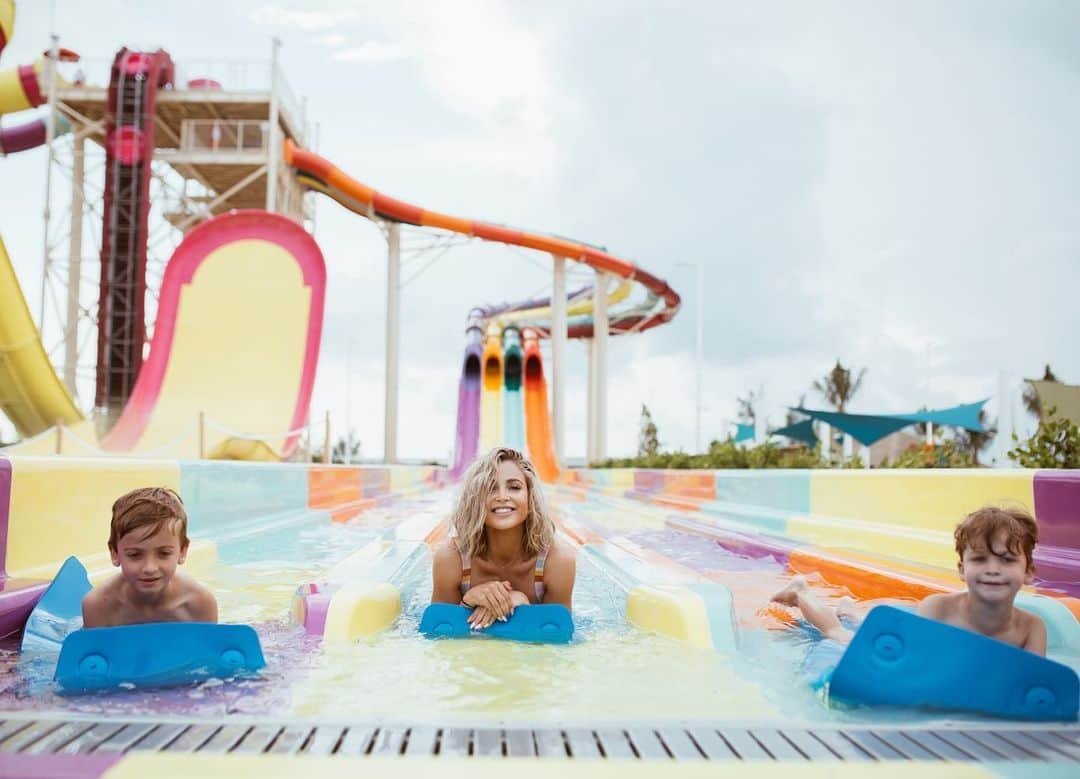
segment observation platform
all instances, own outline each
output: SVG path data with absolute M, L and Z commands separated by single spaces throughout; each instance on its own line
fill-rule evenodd
M 269 130 L 273 93 L 269 90 L 229 90 L 214 88 L 180 88 L 160 90 L 155 99 L 155 160 L 167 163 L 182 177 L 202 185 L 187 195 L 189 207 L 167 212 L 164 217 L 176 227 L 184 230 L 206 217 L 233 209 L 265 208 L 271 141 Z M 57 90 L 57 109 L 72 122 L 73 132 L 100 145 L 104 144 L 103 125 L 108 103 L 108 87 L 92 85 L 70 85 Z M 288 139 L 305 146 L 308 133 L 303 110 L 279 78 L 278 111 L 279 144 Z M 298 219 L 306 217 L 302 190 L 292 171 L 280 164 L 275 172 L 279 188 L 278 211 Z

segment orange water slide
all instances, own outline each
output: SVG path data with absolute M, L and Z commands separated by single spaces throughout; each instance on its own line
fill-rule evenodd
M 530 457 L 542 480 L 550 482 L 557 478 L 559 469 L 553 446 L 553 435 L 549 411 L 546 380 L 544 374 L 538 335 L 536 331 L 530 328 L 524 331 L 524 389 L 526 424 L 526 439 Z

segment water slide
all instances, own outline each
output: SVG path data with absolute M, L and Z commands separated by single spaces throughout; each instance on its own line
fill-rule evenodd
M 547 393 L 547 385 L 543 369 L 538 333 L 532 327 L 524 330 L 524 367 L 523 376 L 526 425 L 526 435 L 529 455 L 541 479 L 548 481 L 554 481 L 558 474 L 559 468 L 554 449 Z
M 104 131 L 106 156 L 103 229 L 101 242 L 98 320 L 98 358 L 94 406 L 105 412 L 110 422 L 119 415 L 130 397 L 141 370 L 146 333 L 144 307 L 146 294 L 146 267 L 150 201 L 151 164 L 155 146 L 155 115 L 157 90 L 173 84 L 175 68 L 169 55 L 161 50 L 152 53 L 136 52 L 123 48 L 115 56 L 111 71 Z
M 358 215 L 444 230 L 499 243 L 524 247 L 569 259 L 609 273 L 621 279 L 614 290 L 603 290 L 610 306 L 626 300 L 635 284 L 645 289 L 644 302 L 610 314 L 608 331 L 614 335 L 641 332 L 670 321 L 680 308 L 680 297 L 667 283 L 630 262 L 594 246 L 567 239 L 449 215 L 427 210 L 381 193 L 349 175 L 328 160 L 287 140 L 284 149 L 285 162 L 294 168 L 302 184 L 328 196 Z M 532 353 L 533 378 L 530 384 L 528 351 L 525 356 L 526 437 L 534 457 L 545 461 L 544 470 L 552 479 L 557 472 L 550 439 L 551 429 L 546 408 L 546 393 L 538 344 Z M 459 388 L 458 426 L 452 471 L 458 475 L 475 453 L 473 413 L 477 380 L 471 359 L 474 343 L 469 340 Z M 484 446 L 495 441 L 497 405 L 484 399 L 503 379 L 502 371 L 495 372 L 503 357 L 490 337 L 482 352 L 480 415 L 479 436 Z M 540 322 L 550 319 L 549 300 L 534 305 L 505 307 L 503 318 L 488 322 L 497 326 L 529 324 L 547 330 Z M 591 314 L 593 299 L 592 295 L 572 301 L 568 315 L 568 336 L 576 338 L 592 338 L 594 325 Z M 536 400 L 543 394 L 544 408 L 542 416 Z
M 83 418 L 70 393 L 57 375 L 43 346 L 5 246 L 0 237 L 0 330 L 0 409 L 12 422 L 21 436 L 33 436 L 59 423 L 77 425 Z M 14 69 L 0 71 L 0 116 L 39 106 L 44 102 L 39 76 L 40 66 L 24 66 Z M 26 124 L 0 130 L 0 155 L 31 149 L 45 142 L 45 121 L 37 119 Z M 13 35 L 15 10 L 13 0 L 0 0 L 0 54 Z
M 59 422 L 69 426 L 79 423 L 83 418 L 70 393 L 56 373 L 43 346 L 2 239 L 0 238 L 0 318 L 0 409 L 12 422 L 21 436 L 31 436 L 46 430 Z
M 171 456 L 209 456 L 218 458 L 271 460 L 289 456 L 297 446 L 299 428 L 305 426 L 320 345 L 326 278 L 323 257 L 313 238 L 298 224 L 283 216 L 260 211 L 235 211 L 202 223 L 187 234 L 167 266 L 159 298 L 158 317 L 148 357 L 119 420 L 101 443 L 105 450 L 139 452 L 167 451 Z M 198 439 L 198 413 L 208 420 L 201 448 Z
M 459 478 L 475 457 L 478 445 L 480 424 L 481 368 L 483 330 L 478 312 L 474 310 L 470 315 L 470 322 L 466 332 L 466 346 L 459 388 L 458 405 L 454 457 L 451 467 L 452 478 Z
M 525 450 L 525 425 L 523 417 L 522 381 L 523 361 L 520 331 L 514 327 L 508 327 L 503 332 L 502 340 L 503 344 L 503 441 L 509 446 L 519 450 Z
M 160 293 L 157 323 L 149 352 L 128 403 L 113 428 L 97 443 L 88 424 L 65 431 L 65 454 L 95 454 L 101 451 L 154 456 L 277 461 L 295 452 L 300 428 L 306 424 L 321 337 L 326 278 L 323 257 L 313 238 L 291 219 L 261 211 L 238 211 L 215 218 L 192 229 L 176 249 L 166 269 Z M 55 432 L 50 431 L 4 450 L 20 454 L 46 454 L 55 452 Z M 56 382 L 55 373 L 43 357 L 43 364 Z M 44 380 L 30 395 L 38 399 Z
M 501 335 L 497 325 L 490 324 L 485 335 L 482 362 L 482 375 L 480 445 L 482 449 L 487 450 L 502 443 L 503 439 L 502 393 L 503 377 L 503 367 Z

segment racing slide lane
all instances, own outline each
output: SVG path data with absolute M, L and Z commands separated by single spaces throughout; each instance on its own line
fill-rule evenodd
M 198 423 L 200 411 L 206 418 L 204 454 L 213 458 L 273 460 L 292 454 L 300 434 L 294 431 L 306 424 L 320 344 L 326 280 L 324 259 L 315 241 L 301 226 L 286 217 L 261 211 L 239 211 L 213 218 L 190 231 L 173 254 L 162 282 L 156 327 L 148 356 L 120 418 L 101 444 L 106 450 L 199 457 Z
M 529 455 L 539 475 L 544 481 L 551 482 L 558 478 L 559 468 L 555 455 L 547 395 L 546 382 L 544 374 L 538 335 L 536 331 L 530 328 L 524 331 L 524 390 L 526 433 Z
M 501 444 L 503 436 L 502 401 L 501 397 L 503 378 L 502 353 L 501 339 L 498 327 L 490 324 L 485 337 L 482 362 L 481 420 L 480 429 L 480 446 L 485 451 Z
M 522 355 L 520 330 L 511 326 L 503 331 L 504 405 L 503 414 L 504 440 L 507 445 L 518 450 L 524 450 L 525 444 L 522 397 Z
M 482 330 L 476 320 L 471 320 L 467 333 L 467 342 L 459 388 L 455 449 L 451 472 L 453 478 L 459 479 L 476 455 L 479 437 L 480 413 L 482 338 Z

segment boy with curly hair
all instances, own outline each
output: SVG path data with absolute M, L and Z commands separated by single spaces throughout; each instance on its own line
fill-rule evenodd
M 987 636 L 1045 657 L 1047 640 L 1046 626 L 1040 617 L 1015 607 L 1014 601 L 1021 587 L 1033 581 L 1034 571 L 1033 553 L 1038 537 L 1037 521 L 1024 509 L 986 506 L 968 515 L 954 531 L 955 548 L 959 557 L 958 570 L 968 589 L 962 591 L 930 595 L 920 601 L 917 614 Z M 842 625 L 836 611 L 819 600 L 808 588 L 804 577 L 796 576 L 785 588 L 772 597 L 772 601 L 799 608 L 805 619 L 820 630 L 825 637 L 843 644 L 850 642 L 853 632 Z

